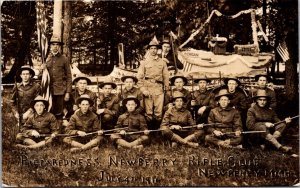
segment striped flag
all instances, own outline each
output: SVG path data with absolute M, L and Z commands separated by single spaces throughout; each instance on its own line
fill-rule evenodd
M 47 27 L 45 9 L 44 2 L 40 0 L 37 0 L 36 3 L 37 24 L 38 46 L 39 47 L 41 54 L 42 58 L 42 62 L 45 66 L 45 60 L 47 56 L 48 46 L 48 41 L 46 35 L 46 29 Z M 50 90 L 50 76 L 48 71 L 47 68 L 45 68 L 42 75 L 41 86 L 41 92 L 42 96 L 49 102 L 49 104 L 48 110 L 49 112 L 52 106 L 52 98 Z
M 38 0 L 36 3 L 37 26 L 38 44 L 40 50 L 42 55 L 42 59 L 43 63 L 46 58 L 48 47 L 48 41 L 46 35 L 47 22 L 45 13 L 45 11 L 46 13 L 44 4 L 42 1 Z
M 278 47 L 276 49 L 278 53 L 284 62 L 285 62 L 290 59 L 289 56 L 288 47 L 287 49 L 286 42 L 284 41 L 280 43 L 279 43 Z
M 183 71 L 184 72 L 190 72 L 192 70 L 193 66 L 193 64 L 186 62 L 188 61 L 183 61 L 183 66 L 184 64 Z

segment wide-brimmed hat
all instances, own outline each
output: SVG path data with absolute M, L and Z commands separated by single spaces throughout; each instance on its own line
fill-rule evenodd
M 61 41 L 61 38 L 55 35 L 53 35 L 50 40 L 49 44 L 57 43 L 61 45 L 65 44 Z
M 73 86 L 75 84 L 80 80 L 86 80 L 88 85 L 92 84 L 91 83 L 91 80 L 88 78 L 84 76 L 80 76 L 76 77 L 73 81 Z
M 76 101 L 76 104 L 80 104 L 83 100 L 88 100 L 91 107 L 92 105 L 93 107 L 94 102 L 90 97 L 89 95 L 85 94 L 81 95 Z
M 33 108 L 37 101 L 38 102 L 43 102 L 45 106 L 45 109 L 48 109 L 49 102 L 43 97 L 39 95 L 32 101 L 32 104 Z
M 232 96 L 228 91 L 227 89 L 221 89 L 215 97 L 215 100 L 219 100 L 220 97 L 225 96 L 227 96 L 230 100 L 232 97 Z
M 266 77 L 267 81 L 270 82 L 272 81 L 272 78 L 266 73 L 261 73 L 263 74 L 259 74 L 255 76 L 255 81 L 258 81 L 259 77 Z
M 184 102 L 187 102 L 187 100 L 183 93 L 182 93 L 178 91 L 174 91 L 173 95 L 172 96 L 173 103 L 177 98 L 182 98 Z
M 174 85 L 174 83 L 177 78 L 181 78 L 183 80 L 184 84 L 185 85 L 186 85 L 188 81 L 187 78 L 182 75 L 179 74 L 175 76 L 170 79 L 170 84 L 173 85 Z
M 133 80 L 136 84 L 138 81 L 138 79 L 134 76 L 123 76 L 122 78 L 121 76 L 121 81 L 124 82 L 126 82 L 124 81 L 128 78 L 134 79 Z
M 233 76 L 225 78 L 224 77 L 224 81 L 225 85 L 227 85 L 229 80 L 235 80 L 237 83 L 239 87 L 241 85 L 241 83 L 238 79 L 237 77 Z
M 212 82 L 211 81 L 210 79 L 205 76 L 207 75 L 203 75 L 199 77 L 198 76 L 195 80 L 194 78 L 194 83 L 198 83 L 200 80 L 204 80 L 208 83 Z
M 266 91 L 267 90 L 260 89 L 258 90 L 257 90 L 255 95 L 251 98 L 253 98 L 253 100 L 255 100 L 260 97 L 267 97 L 265 98 L 269 99 L 272 97 L 268 95 Z
M 161 45 L 166 44 L 170 44 L 170 40 L 168 39 L 164 39 L 161 43 Z
M 137 108 L 140 106 L 140 101 L 134 96 L 128 96 L 127 98 L 123 99 L 122 104 L 122 106 L 126 106 L 126 105 L 129 100 L 133 100 L 137 105 L 136 109 Z
M 155 35 L 148 45 L 147 48 L 148 49 L 152 46 L 157 46 L 155 47 L 160 48 L 161 45 L 159 43 L 156 37 Z
M 97 86 L 102 89 L 105 85 L 111 85 L 113 90 L 114 89 L 118 86 L 110 79 L 108 79 L 106 80 L 102 83 L 101 83 Z
M 21 71 L 28 70 L 32 76 L 30 77 L 34 77 L 35 76 L 35 72 L 29 65 L 25 65 L 23 66 L 17 71 L 17 75 L 20 76 L 20 74 L 23 72 Z

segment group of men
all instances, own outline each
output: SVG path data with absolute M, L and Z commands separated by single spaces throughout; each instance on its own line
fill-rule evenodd
M 282 152 L 290 152 L 292 148 L 281 144 L 277 141 L 286 128 L 286 124 L 292 120 L 287 117 L 284 122 L 280 121 L 275 113 L 276 105 L 276 96 L 274 90 L 268 88 L 267 84 L 270 78 L 267 74 L 256 75 L 257 87 L 251 91 L 251 98 L 239 87 L 241 83 L 236 77 L 228 77 L 224 79 L 225 85 L 216 90 L 208 90 L 208 84 L 212 81 L 204 75 L 193 80 L 198 86 L 198 90 L 191 92 L 183 87 L 189 82 L 184 76 L 179 74 L 169 79 L 168 65 L 173 61 L 163 52 L 160 58 L 157 53 L 161 45 L 157 40 L 152 40 L 147 47 L 149 55 L 143 61 L 138 70 L 137 77 L 131 76 L 125 76 L 121 78 L 123 85 L 120 93 L 115 94 L 111 91 L 118 87 L 113 81 L 106 81 L 98 85 L 102 92 L 94 93 L 87 89 L 87 85 L 91 84 L 91 80 L 84 76 L 75 78 L 72 83 L 70 67 L 66 59 L 60 52 L 62 43 L 58 37 L 52 36 L 50 43 L 51 54 L 47 59 L 45 68 L 50 72 L 50 87 L 53 98 L 51 111 L 47 112 L 49 103 L 40 94 L 40 85 L 31 81 L 34 72 L 30 67 L 22 66 L 16 75 L 21 77 L 22 82 L 17 84 L 13 90 L 12 100 L 16 105 L 15 111 L 16 117 L 21 118 L 22 128 L 17 137 L 18 147 L 27 148 L 39 148 L 51 143 L 56 137 L 63 136 L 63 142 L 71 146 L 71 151 L 81 151 L 89 149 L 98 149 L 107 134 L 110 139 L 117 147 L 134 148 L 142 148 L 150 142 L 152 135 L 149 133 L 158 134 L 170 141 L 173 148 L 180 144 L 198 149 L 200 143 L 207 145 L 215 145 L 226 148 L 241 147 L 244 131 L 252 132 L 253 140 L 262 139 L 259 143 L 263 148 L 266 141 Z M 72 84 L 76 86 L 72 92 Z M 64 108 L 69 112 L 64 114 Z M 181 68 L 177 65 L 175 59 L 175 66 Z M 168 43 L 164 40 L 163 45 Z

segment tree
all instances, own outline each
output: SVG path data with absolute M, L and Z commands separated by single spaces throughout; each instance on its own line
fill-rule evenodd
M 4 1 L 1 7 L 2 14 L 3 14 L 10 18 L 10 21 L 12 21 L 12 24 L 6 27 L 8 30 L 13 29 L 14 31 L 12 34 L 9 30 L 7 38 L 3 41 L 12 39 L 12 42 L 6 41 L 2 47 L 2 48 L 11 47 L 4 52 L 9 52 L 4 55 L 7 59 L 9 56 L 14 57 L 15 61 L 10 71 L 7 76 L 5 76 L 2 80 L 3 83 L 10 83 L 14 82 L 14 78 L 18 69 L 25 64 L 25 60 L 28 55 L 30 51 L 30 47 L 32 36 L 34 32 L 36 20 L 35 1 Z

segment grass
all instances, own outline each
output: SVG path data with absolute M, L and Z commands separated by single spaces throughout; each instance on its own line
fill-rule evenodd
M 50 147 L 35 151 L 20 150 L 13 147 L 16 127 L 16 121 L 11 112 L 11 107 L 3 97 L 2 119 L 3 121 L 2 131 L 3 137 L 2 143 L 3 149 L 2 169 L 3 173 L 3 183 L 8 185 L 25 187 L 32 186 L 36 187 L 41 186 L 153 186 L 288 186 L 293 185 L 299 182 L 299 158 L 294 158 L 269 148 L 262 150 L 258 148 L 249 148 L 245 150 L 211 148 L 202 146 L 198 149 L 186 148 L 187 147 L 170 148 L 169 144 L 158 139 L 153 140 L 151 145 L 141 150 L 135 150 L 117 149 L 112 145 L 107 142 L 101 145 L 99 151 L 87 151 L 83 153 L 71 153 L 65 145 L 57 143 Z M 299 143 L 298 138 L 283 138 L 282 143 L 292 146 L 295 153 L 299 153 Z M 287 135 L 295 134 L 298 130 L 298 126 L 293 126 L 287 130 Z M 154 137 L 159 138 L 158 134 Z

